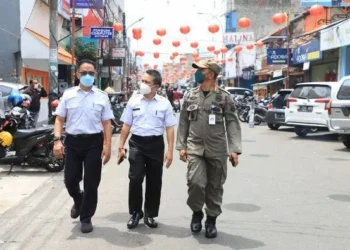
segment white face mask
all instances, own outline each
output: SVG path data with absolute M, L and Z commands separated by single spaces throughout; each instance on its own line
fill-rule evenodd
M 144 95 L 150 94 L 151 92 L 151 88 L 150 86 L 146 84 L 141 82 L 140 85 L 140 93 Z

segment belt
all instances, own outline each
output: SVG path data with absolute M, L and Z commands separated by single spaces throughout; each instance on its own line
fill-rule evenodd
M 93 137 L 102 135 L 103 134 L 101 131 L 100 133 L 88 134 L 68 134 L 66 135 L 77 139 L 84 139 Z
M 141 136 L 133 134 L 132 133 L 132 137 L 139 139 L 149 140 L 163 138 L 163 135 L 159 135 L 145 136 Z

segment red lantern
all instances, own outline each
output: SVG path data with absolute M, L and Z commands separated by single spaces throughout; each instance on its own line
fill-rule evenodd
M 146 63 L 142 66 L 144 66 L 144 68 L 148 68 L 149 66 L 150 65 Z
M 185 35 L 189 33 L 190 31 L 190 27 L 186 25 L 187 26 L 181 26 L 180 28 L 180 32 Z
M 350 3 L 350 0 L 341 0 L 346 3 Z
M 215 50 L 215 46 L 211 45 L 212 46 L 208 46 L 207 49 L 210 53 L 211 52 Z
M 258 41 L 256 44 L 256 45 L 258 48 L 262 48 L 264 45 L 265 44 L 261 41 Z
M 225 64 L 225 60 L 223 58 L 221 61 L 221 64 Z
M 157 35 L 162 36 L 166 35 L 166 29 L 162 28 L 163 29 L 159 29 L 156 31 Z
M 222 51 L 220 52 L 224 54 L 228 52 L 228 51 L 227 47 L 223 47 L 219 50 Z
M 254 47 L 255 46 L 251 44 L 247 44 L 246 47 L 248 50 L 252 50 Z
M 194 59 L 195 62 L 199 62 L 200 60 L 200 58 L 198 57 Z
M 314 16 L 318 16 L 323 14 L 325 10 L 326 9 L 322 6 L 318 4 L 314 4 L 316 5 L 311 6 L 309 10 L 310 15 Z
M 238 22 L 239 27 L 242 28 L 249 28 L 251 24 L 251 20 L 249 18 L 245 17 L 241 18 L 240 18 Z
M 158 68 L 158 65 L 156 63 L 153 67 L 153 69 L 157 70 L 156 69 Z
M 198 53 L 194 53 L 193 52 L 192 57 L 195 58 L 199 57 L 199 54 Z
M 181 56 L 180 61 L 187 61 L 187 57 L 182 57 Z
M 113 27 L 114 31 L 119 32 L 123 30 L 123 25 L 120 23 L 114 23 Z
M 192 48 L 197 48 L 198 46 L 198 42 L 191 42 L 191 44 L 190 44 Z
M 175 48 L 176 47 L 180 46 L 180 42 L 178 41 L 173 41 L 172 44 Z
M 175 57 L 176 57 L 180 54 L 178 52 L 174 52 L 171 54 Z
M 232 56 L 231 58 L 230 56 L 227 60 L 227 61 L 232 62 L 233 60 Z
M 170 55 L 170 59 L 173 60 L 176 58 L 172 55 L 171 57 Z
M 273 22 L 278 25 L 279 25 L 285 22 L 287 18 L 286 14 L 284 13 L 279 13 L 275 14 L 272 18 Z
M 219 25 L 215 24 L 210 24 L 208 28 L 209 32 L 213 33 L 213 34 L 218 32 L 220 28 L 219 29 Z
M 139 51 L 139 56 L 143 57 L 145 54 L 143 51 Z
M 238 45 L 234 47 L 234 50 L 236 53 L 240 53 L 242 50 L 242 46 Z
M 182 61 L 184 62 L 181 62 L 182 67 L 183 66 L 186 65 L 186 62 Z
M 141 36 L 142 32 L 142 29 L 140 28 L 133 28 L 132 33 L 135 35 L 140 34 Z
M 133 34 L 133 38 L 136 40 L 137 40 L 141 39 L 142 35 L 140 34 Z
M 215 61 L 218 65 L 220 62 L 220 60 L 216 59 Z
M 159 54 L 160 56 L 159 52 L 155 52 L 153 53 L 154 57 L 155 58 L 159 58 Z
M 161 39 L 157 38 L 155 38 L 154 40 L 153 38 L 153 42 L 156 46 L 157 45 L 161 44 Z
M 214 53 L 216 55 L 220 54 L 220 50 L 214 50 L 213 54 Z

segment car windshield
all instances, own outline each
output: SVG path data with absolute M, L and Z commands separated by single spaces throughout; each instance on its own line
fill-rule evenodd
M 3 97 L 7 96 L 12 92 L 12 88 L 11 87 L 3 86 L 5 85 L 0 85 L 0 91 Z
M 331 89 L 329 86 L 323 85 L 300 85 L 295 88 L 290 97 L 302 99 L 314 99 L 329 98 L 331 94 Z
M 350 80 L 345 80 L 339 90 L 337 97 L 340 100 L 349 100 L 350 98 Z

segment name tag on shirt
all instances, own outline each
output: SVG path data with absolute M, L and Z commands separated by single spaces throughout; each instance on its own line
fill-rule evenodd
M 134 108 L 133 111 L 137 111 L 141 109 L 139 108 Z
M 215 125 L 216 123 L 215 114 L 210 114 L 209 117 L 209 125 Z

